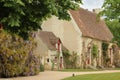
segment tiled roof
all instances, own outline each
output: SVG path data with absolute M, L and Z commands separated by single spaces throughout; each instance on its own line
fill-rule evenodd
M 59 39 L 59 38 L 55 36 L 52 32 L 44 31 L 40 31 L 39 34 L 40 39 L 41 38 L 44 43 L 44 45 L 45 43 L 47 47 L 51 50 L 57 50 L 56 47 L 56 43 L 58 43 Z M 62 46 L 62 50 L 67 50 L 63 45 Z
M 70 12 L 73 18 L 81 31 L 83 36 L 93 38 L 95 39 L 107 41 L 111 41 L 111 40 L 113 37 L 112 33 L 110 31 L 103 20 L 99 19 L 98 21 L 97 17 L 98 16 L 94 13 L 87 10 L 85 10 L 81 8 L 80 9 L 76 11 L 70 10 Z

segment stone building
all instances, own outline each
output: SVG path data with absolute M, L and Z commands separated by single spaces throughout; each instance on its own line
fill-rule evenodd
M 103 20 L 99 19 L 96 14 L 96 13 L 91 12 L 87 10 L 80 8 L 80 9 L 76 11 L 70 10 L 69 12 L 71 19 L 70 21 L 60 20 L 56 17 L 54 16 L 46 21 L 42 24 L 42 30 L 45 31 L 49 31 L 53 32 L 56 36 L 60 38 L 65 47 L 71 52 L 76 52 L 78 56 L 78 64 L 77 62 L 78 67 L 80 67 L 84 68 L 94 66 L 94 67 L 98 66 L 102 66 L 102 42 L 107 42 L 109 43 L 113 37 L 112 33 L 110 31 Z M 96 45 L 97 47 L 97 53 L 98 53 L 96 58 L 94 59 L 92 55 L 92 49 L 93 45 Z

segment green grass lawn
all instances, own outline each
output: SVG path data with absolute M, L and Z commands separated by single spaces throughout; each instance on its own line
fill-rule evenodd
M 96 70 L 92 69 L 63 69 L 58 71 L 69 72 L 83 72 L 96 71 L 104 71 L 101 69 Z M 120 70 L 120 68 L 114 68 L 112 69 L 104 69 L 107 70 Z
M 101 71 L 99 70 L 87 69 L 62 69 L 64 70 L 60 70 L 58 71 L 69 72 L 82 72 L 95 71 Z
M 73 77 L 71 77 L 63 79 L 61 80 L 120 80 L 120 73 L 107 73 L 105 74 L 93 74 L 81 75 Z
M 112 70 L 120 70 L 120 68 L 115 68 Z

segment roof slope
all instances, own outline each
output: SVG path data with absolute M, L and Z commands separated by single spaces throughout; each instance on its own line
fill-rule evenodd
M 103 20 L 101 20 L 97 21 L 97 15 L 94 13 L 87 10 L 85 10 L 81 8 L 80 9 L 76 11 L 70 10 L 70 12 L 73 18 L 81 31 L 83 36 L 94 38 L 99 40 L 110 41 L 111 41 L 111 40 L 113 37 L 112 33 L 110 31 Z
M 57 50 L 56 47 L 56 43 L 58 43 L 59 39 L 59 38 L 55 36 L 52 32 L 44 31 L 40 31 L 39 34 L 40 39 L 41 38 L 44 43 L 44 45 L 45 43 L 47 47 L 51 50 Z M 67 50 L 63 45 L 62 46 L 62 50 Z

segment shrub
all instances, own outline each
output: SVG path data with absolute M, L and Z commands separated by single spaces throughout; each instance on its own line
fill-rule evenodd
M 73 52 L 71 55 L 69 52 L 70 51 L 63 51 L 64 63 L 65 68 L 76 68 L 77 66 L 76 67 L 77 60 L 78 55 L 77 57 L 77 53 Z
M 25 63 L 25 67 L 23 68 L 24 70 L 25 71 L 21 74 L 25 76 L 35 75 L 39 73 L 39 66 L 40 68 L 39 61 L 39 57 L 36 56 L 30 53 L 29 53 L 28 57 Z
M 19 36 L 12 34 L 14 35 L 11 35 L 6 32 L 5 33 L 2 29 L 2 31 L 0 31 L 0 76 L 3 77 L 11 77 L 25 75 L 34 75 L 38 73 L 39 71 L 39 60 L 37 56 L 35 55 L 34 55 L 33 51 L 35 47 L 35 43 L 30 37 L 30 40 L 26 41 L 25 41 L 21 38 Z
M 43 72 L 44 70 L 44 65 L 42 64 L 40 64 L 40 71 Z

